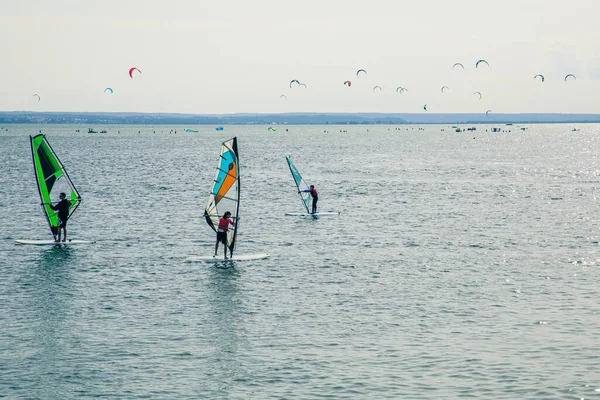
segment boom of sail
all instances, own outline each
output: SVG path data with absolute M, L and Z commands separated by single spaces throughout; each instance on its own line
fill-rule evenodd
M 307 213 L 310 213 L 310 209 L 311 196 L 309 191 L 309 187 L 304 180 L 300 174 L 292 161 L 291 156 L 285 156 L 291 173 L 298 190 L 298 194 L 304 206 Z
M 55 238 L 58 233 L 58 227 L 59 223 L 58 212 L 51 208 L 52 203 L 57 203 L 61 192 L 65 193 L 71 204 L 69 210 L 68 218 L 70 218 L 81 202 L 81 197 L 69 177 L 65 168 L 56 155 L 43 133 L 35 136 L 30 136 L 33 164 L 39 193 L 41 201 L 41 205 L 52 233 Z
M 239 169 L 237 138 L 235 137 L 222 143 L 219 161 L 216 169 L 216 173 L 212 188 L 204 214 L 206 221 L 211 228 L 216 231 L 218 226 L 220 217 L 222 217 L 225 212 L 229 211 L 232 215 L 233 225 L 227 232 L 227 245 L 231 254 L 233 253 L 238 225 L 239 201 L 240 192 Z

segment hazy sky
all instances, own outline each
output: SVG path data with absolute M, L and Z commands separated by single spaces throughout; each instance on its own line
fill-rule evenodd
M 426 102 L 430 112 L 539 112 L 600 113 L 600 24 L 596 21 L 600 10 L 599 0 L 458 0 L 400 1 L 382 0 L 346 1 L 306 0 L 298 3 L 281 0 L 236 0 L 207 2 L 200 0 L 1 0 L 0 5 L 0 37 L 2 89 L 0 93 L 0 110 L 61 111 L 114 111 L 199 113 L 290 112 L 421 112 Z M 477 59 L 486 59 L 492 67 L 474 69 Z M 132 79 L 127 75 L 129 68 L 135 66 L 143 72 Z M 305 83 L 308 88 L 288 86 L 293 78 Z M 563 82 L 565 74 L 575 73 L 577 81 Z M 532 77 L 540 72 L 547 78 L 543 84 Z M 465 70 L 451 69 L 455 61 L 465 64 Z M 367 76 L 355 76 L 359 67 L 368 70 Z M 397 85 L 409 89 L 401 94 L 395 92 Z M 374 84 L 383 87 L 383 92 L 372 92 Z M 442 95 L 440 88 L 446 84 L 451 89 Z M 114 88 L 114 94 L 104 93 L 106 87 Z M 482 101 L 471 94 L 480 90 Z M 343 86 L 345 80 L 353 81 L 350 88 Z

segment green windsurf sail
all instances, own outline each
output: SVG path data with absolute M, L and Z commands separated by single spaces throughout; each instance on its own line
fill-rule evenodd
M 230 227 L 227 233 L 227 245 L 232 255 L 235 244 L 238 222 L 240 187 L 238 150 L 236 137 L 222 143 L 221 151 L 212 188 L 204 214 L 206 220 L 209 226 L 215 231 L 217 230 L 220 218 L 225 212 L 230 211 L 233 222 L 233 227 Z
M 310 190 L 308 186 L 298 171 L 291 159 L 291 156 L 285 156 L 288 163 L 289 168 L 298 190 L 299 194 L 298 194 L 305 208 L 307 213 L 310 213 L 310 205 L 311 197 L 310 192 L 305 192 L 306 190 Z
M 60 193 L 64 192 L 70 200 L 71 204 L 69 211 L 69 219 L 81 202 L 80 196 L 68 175 L 66 170 L 58 158 L 44 135 L 40 134 L 35 136 L 30 136 L 33 164 L 42 207 L 52 233 L 56 238 L 59 223 L 58 212 L 52 209 L 50 205 L 58 203 Z

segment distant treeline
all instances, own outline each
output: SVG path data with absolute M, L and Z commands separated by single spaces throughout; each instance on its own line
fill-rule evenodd
M 416 114 L 372 113 L 296 113 L 274 114 L 228 114 L 216 115 L 160 113 L 104 113 L 82 112 L 0 112 L 0 124 L 92 124 L 96 125 L 109 124 L 131 124 L 234 125 L 257 124 L 323 125 L 330 124 L 487 124 L 510 123 L 600 123 L 600 114 L 492 114 L 488 117 L 483 114 L 445 114 L 423 113 Z

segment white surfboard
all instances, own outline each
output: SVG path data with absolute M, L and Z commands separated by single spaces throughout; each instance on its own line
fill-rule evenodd
M 310 216 L 312 217 L 329 216 L 333 216 L 340 215 L 340 213 L 338 212 L 327 212 L 307 213 L 296 213 L 290 212 L 292 213 L 285 213 L 286 216 L 297 216 L 306 217 Z
M 234 255 L 232 258 L 224 259 L 221 254 L 215 257 L 211 256 L 194 256 L 190 257 L 185 261 L 194 262 L 216 262 L 239 261 L 244 261 L 257 260 L 264 259 L 270 257 L 270 254 L 266 253 L 261 254 L 238 255 Z
M 86 244 L 90 244 L 94 241 L 80 240 L 68 240 L 65 242 L 56 242 L 53 240 L 15 240 L 15 242 L 19 244 L 30 245 L 38 245 L 42 246 L 46 245 L 48 246 L 55 245 L 67 245 Z

